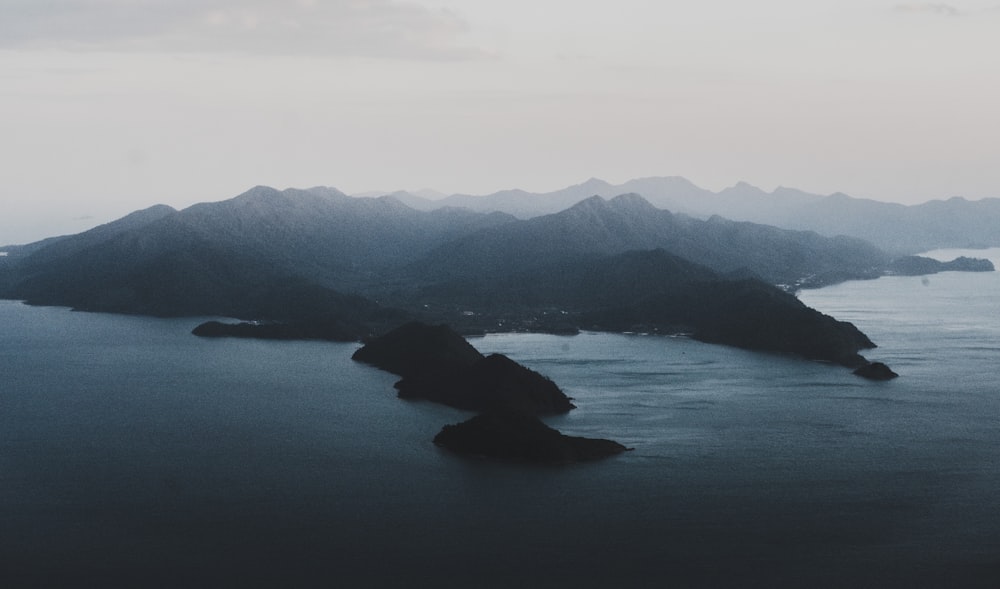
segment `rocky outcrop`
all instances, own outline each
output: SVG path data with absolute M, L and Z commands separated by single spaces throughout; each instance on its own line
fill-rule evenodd
M 404 377 L 396 385 L 399 396 L 406 399 L 423 399 L 471 411 L 494 411 L 515 410 L 535 414 L 565 413 L 574 407 L 569 398 L 549 379 L 500 354 L 483 356 L 461 336 L 445 325 L 431 326 L 417 322 L 411 322 L 369 342 L 351 357 L 355 360 L 370 364 Z
M 613 440 L 567 436 L 547 426 L 536 417 L 522 412 L 507 411 L 485 413 L 458 424 L 445 426 L 434 439 L 435 444 L 458 454 L 504 461 L 545 464 L 563 464 L 601 459 L 616 455 L 629 449 Z
M 900 376 L 893 371 L 885 364 L 881 362 L 870 362 L 855 369 L 853 373 L 857 375 L 871 380 L 884 381 L 893 379 Z

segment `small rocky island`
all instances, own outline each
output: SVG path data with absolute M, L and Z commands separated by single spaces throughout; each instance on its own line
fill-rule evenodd
M 627 451 L 626 446 L 611 440 L 567 436 L 548 426 L 535 416 L 515 411 L 501 411 L 481 414 L 459 424 L 445 426 L 433 440 L 435 444 L 461 455 L 507 461 L 546 464 L 562 464 L 603 459 Z
M 565 413 L 574 408 L 569 398 L 549 379 L 500 354 L 483 355 L 457 333 L 445 325 L 432 326 L 417 322 L 411 322 L 368 342 L 352 356 L 354 360 L 370 364 L 403 377 L 395 386 L 400 398 L 427 400 L 482 413 L 466 422 L 445 426 L 434 439 L 435 444 L 458 454 L 497 460 L 546 464 L 561 464 L 605 458 L 628 450 L 625 446 L 610 440 L 566 436 L 544 424 L 537 415 Z
M 885 364 L 881 362 L 870 362 L 859 367 L 853 371 L 854 374 L 870 380 L 885 381 L 896 378 L 900 376 Z
M 515 410 L 537 415 L 565 413 L 574 408 L 570 399 L 549 379 L 500 354 L 483 355 L 457 333 L 444 325 L 432 326 L 417 322 L 410 322 L 368 343 L 353 354 L 352 359 L 372 365 L 403 377 L 395 386 L 400 397 L 406 399 L 424 399 L 462 409 L 476 411 Z

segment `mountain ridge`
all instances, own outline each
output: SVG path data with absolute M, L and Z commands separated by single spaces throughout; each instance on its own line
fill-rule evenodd
M 847 237 L 825 238 L 813 232 L 792 231 L 751 223 L 730 221 L 717 216 L 705 221 L 657 208 L 639 195 L 618 195 L 610 200 L 595 196 L 585 199 L 563 211 L 472 234 L 430 252 L 412 271 L 438 277 L 455 271 L 468 272 L 477 267 L 491 266 L 494 272 L 534 266 L 561 258 L 597 253 L 610 255 L 627 251 L 662 248 L 689 260 L 695 260 L 718 272 L 755 275 L 774 284 L 797 285 L 807 281 L 810 286 L 852 278 L 875 278 L 891 257 L 863 241 Z M 498 261 L 498 252 L 506 252 L 506 257 Z
M 638 194 L 584 198 L 563 211 L 522 221 L 502 213 L 483 213 L 450 207 L 418 212 L 394 197 L 351 198 L 334 189 L 277 190 L 260 185 L 228 200 L 183 209 L 155 208 L 84 233 L 41 245 L 26 255 L 0 264 L 0 296 L 85 310 L 169 316 L 220 316 L 265 322 L 266 329 L 252 322 L 238 329 L 213 327 L 209 333 L 333 339 L 361 338 L 408 319 L 451 323 L 468 332 L 538 329 L 567 332 L 584 327 L 622 331 L 636 326 L 659 333 L 686 332 L 702 340 L 856 365 L 864 361 L 857 352 L 874 345 L 860 330 L 811 310 L 777 287 L 874 277 L 884 272 L 890 257 L 865 241 L 714 218 L 702 220 L 660 209 Z
M 718 215 L 734 221 L 745 221 L 796 230 L 811 230 L 828 237 L 843 235 L 863 239 L 895 255 L 912 254 L 938 248 L 1000 246 L 1000 197 L 970 200 L 957 196 L 910 205 L 853 197 L 838 191 L 824 196 L 781 185 L 769 192 L 742 181 L 716 192 L 701 188 L 681 176 L 651 176 L 614 184 L 595 178 L 555 191 L 535 193 L 519 190 L 506 190 L 484 195 L 455 194 L 442 199 L 430 200 L 409 194 L 407 205 L 428 211 L 441 206 L 458 206 L 478 211 L 500 211 L 525 219 L 558 212 L 589 196 L 613 197 L 625 193 L 638 193 L 658 208 L 703 219 Z M 942 228 L 941 217 L 951 217 L 955 225 L 950 228 Z

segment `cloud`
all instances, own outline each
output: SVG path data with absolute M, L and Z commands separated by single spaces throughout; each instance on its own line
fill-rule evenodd
M 230 52 L 279 55 L 302 54 L 428 60 L 449 60 L 482 57 L 487 53 L 461 42 L 469 27 L 461 17 L 447 10 L 435 10 L 410 2 L 390 0 L 50 0 L 0 0 L 0 8 L 5 16 L 0 21 L 0 47 L 120 51 Z
M 933 14 L 945 16 L 959 16 L 963 14 L 959 9 L 947 4 L 923 3 L 907 3 L 894 6 L 893 10 L 897 12 L 910 13 L 918 13 Z

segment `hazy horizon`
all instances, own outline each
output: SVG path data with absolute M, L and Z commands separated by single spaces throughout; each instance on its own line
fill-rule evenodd
M 104 217 L 88 216 L 79 217 L 63 222 L 61 232 L 55 222 L 48 226 L 51 230 L 44 234 L 33 234 L 37 227 L 21 228 L 17 227 L 9 228 L 7 223 L 0 221 L 0 246 L 23 245 L 49 238 L 80 233 L 121 218 L 133 212 L 160 205 L 166 205 L 178 210 L 182 210 L 195 204 L 224 201 L 251 190 L 255 186 L 247 186 L 245 190 L 215 198 L 209 197 L 199 200 L 181 199 L 181 204 L 165 202 L 150 202 L 143 204 L 136 199 L 135 208 L 110 213 Z M 518 186 L 511 186 L 486 193 L 457 192 L 451 193 L 440 192 L 431 187 L 425 187 L 414 189 L 368 190 L 357 192 L 349 192 L 332 185 L 300 186 L 270 186 L 277 190 L 321 188 L 332 188 L 338 190 L 351 197 L 359 198 L 383 196 L 403 192 L 431 201 L 442 200 L 454 195 L 485 196 L 510 190 L 522 190 L 534 194 L 546 194 L 586 183 L 591 180 L 606 182 L 613 186 L 619 186 L 633 180 L 666 177 L 656 176 L 641 178 L 631 178 L 618 182 L 611 182 L 601 178 L 592 177 L 586 180 L 569 184 L 548 190 L 540 191 L 527 190 Z M 936 200 L 941 201 L 961 195 L 952 195 L 915 203 L 910 203 L 874 198 L 865 200 L 908 205 L 915 205 Z M 741 180 L 717 190 L 713 190 L 693 182 L 695 186 L 718 193 L 748 182 Z M 767 193 L 772 193 L 779 189 L 802 190 L 797 187 L 781 185 L 768 189 L 749 184 Z M 22 235 L 35 237 L 19 240 L 3 239 L 6 235 L 18 235 L 19 230 Z M 671 176 L 690 181 L 682 176 Z M 863 198 L 848 194 L 852 198 Z M 837 191 L 829 194 L 841 193 Z
M 80 231 L 160 202 L 178 208 L 237 195 L 252 186 L 333 186 L 347 193 L 430 188 L 443 193 L 487 194 L 510 188 L 546 193 L 596 177 L 614 184 L 641 177 L 678 175 L 714 192 L 743 180 L 768 192 L 782 185 L 817 194 L 842 192 L 855 197 L 908 204 L 959 196 L 973 200 L 1000 196 L 1000 169 L 995 164 L 995 138 L 1000 132 L 1000 34 L 1000 7 L 994 1 L 935 3 L 847 0 L 675 3 L 632 0 L 611 4 L 513 0 L 499 5 L 481 0 L 340 1 L 292 0 L 120 1 L 42 4 L 28 0 L 0 0 L 0 95 L 2 102 L 0 244 L 14 244 Z
M 228 200 L 255 188 L 249 185 L 245 190 L 221 197 L 190 201 L 182 200 L 183 204 L 177 205 L 166 202 L 149 202 L 141 205 L 137 199 L 135 208 L 116 213 L 112 213 L 103 218 L 88 216 L 71 219 L 70 223 L 62 225 L 68 228 L 60 232 L 54 222 L 50 227 L 55 231 L 18 241 L 1 238 L 7 234 L 16 235 L 18 228 L 8 232 L 6 227 L 1 228 L 7 233 L 0 233 L 0 246 L 23 245 L 49 238 L 79 233 L 121 218 L 133 212 L 160 205 L 167 205 L 180 211 L 195 204 Z M 375 197 L 404 192 L 431 201 L 442 200 L 455 195 L 485 196 L 509 190 L 526 190 L 521 187 L 512 186 L 487 193 L 473 193 L 467 192 L 445 193 L 437 191 L 431 187 L 424 187 L 417 189 L 372 190 L 357 192 L 348 192 L 331 185 L 272 187 L 277 190 L 323 188 L 333 188 L 355 198 Z M 592 177 L 586 180 L 543 191 L 526 191 L 533 194 L 544 194 L 583 184 L 591 180 L 606 182 L 614 187 L 631 181 L 650 178 L 633 178 L 618 182 L 611 182 L 600 178 Z M 799 190 L 793 186 L 777 186 L 771 189 L 750 185 L 770 194 L 781 188 Z M 717 190 L 711 190 L 717 193 L 740 184 L 749 184 L 742 180 Z M 882 202 L 911 205 L 920 203 L 901 203 L 894 201 L 875 199 L 866 199 Z M 955 196 L 928 200 L 946 200 Z M 698 184 L 692 182 L 697 188 L 707 188 Z M 29 227 L 29 232 L 23 232 L 24 235 L 31 235 Z M 689 180 L 682 176 L 673 176 Z

